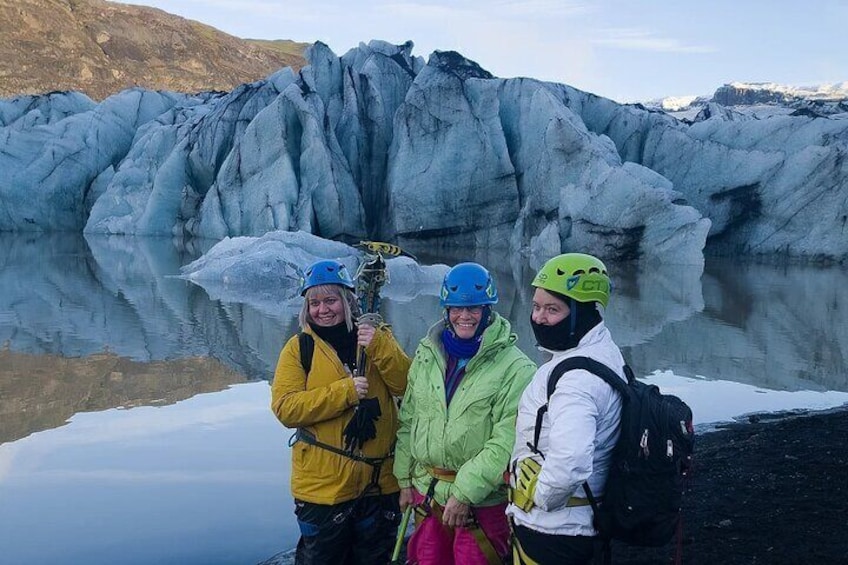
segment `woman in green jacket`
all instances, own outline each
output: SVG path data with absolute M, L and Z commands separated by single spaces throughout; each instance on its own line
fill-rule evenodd
M 460 263 L 448 272 L 443 282 L 440 303 L 444 308 L 444 318 L 433 326 L 419 345 L 409 373 L 409 384 L 401 407 L 394 471 L 401 489 L 400 504 L 402 511 L 411 504 L 417 509 L 416 527 L 407 552 L 410 563 L 443 565 L 500 563 L 508 551 L 509 529 L 505 513 L 507 493 L 503 477 L 514 444 L 517 404 L 523 390 L 534 374 L 536 367 L 516 346 L 509 322 L 491 309 L 498 299 L 494 281 L 486 269 L 475 263 Z

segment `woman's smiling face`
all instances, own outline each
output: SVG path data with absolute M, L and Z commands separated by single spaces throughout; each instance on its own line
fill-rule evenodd
M 315 293 L 307 293 L 308 312 L 311 318 L 318 326 L 325 327 L 331 327 L 339 324 L 345 321 L 345 313 L 343 299 L 340 292 L 326 292 L 316 289 Z
M 457 307 L 448 307 L 448 313 L 449 321 L 457 337 L 461 339 L 469 339 L 474 337 L 482 319 L 483 306 Z

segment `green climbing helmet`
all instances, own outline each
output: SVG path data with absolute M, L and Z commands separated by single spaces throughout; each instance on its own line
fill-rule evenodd
M 565 253 L 557 256 L 547 261 L 541 268 L 532 282 L 532 286 L 555 292 L 581 302 L 597 301 L 606 307 L 608 303 L 611 287 L 611 282 L 604 264 L 594 256 L 578 253 Z

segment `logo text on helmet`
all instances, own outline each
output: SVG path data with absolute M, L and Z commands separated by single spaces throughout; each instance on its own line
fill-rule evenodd
M 581 289 L 587 291 L 601 291 L 606 290 L 607 285 L 606 285 L 605 281 L 597 280 L 584 280 L 581 285 Z

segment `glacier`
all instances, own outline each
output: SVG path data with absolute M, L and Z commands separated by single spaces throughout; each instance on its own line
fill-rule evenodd
M 588 251 L 609 261 L 638 260 L 647 264 L 703 264 L 704 252 L 844 262 L 848 256 L 846 166 L 847 119 L 785 114 L 757 117 L 713 104 L 690 124 L 637 105 L 623 105 L 565 85 L 525 78 L 499 79 L 456 52 L 435 52 L 426 61 L 412 53 L 412 41 L 398 45 L 374 40 L 338 56 L 319 41 L 306 50 L 309 65 L 296 74 L 288 68 L 229 92 L 186 94 L 130 89 L 96 104 L 82 94 L 70 92 L 0 100 L 0 231 L 53 231 L 222 239 L 299 231 L 350 244 L 364 238 L 396 242 L 409 247 L 487 249 L 529 258 L 531 265 L 562 251 Z

